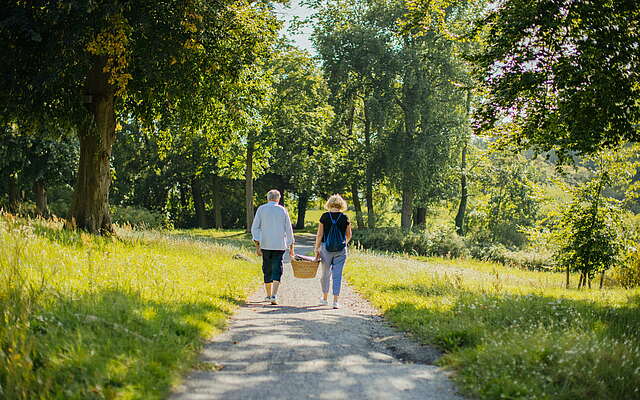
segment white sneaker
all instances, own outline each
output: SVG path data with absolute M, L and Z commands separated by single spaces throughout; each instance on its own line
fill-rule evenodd
M 271 296 L 266 296 L 264 299 L 265 302 L 270 302 L 271 300 Z
M 278 303 L 277 298 L 278 297 L 274 295 L 274 296 L 271 297 L 270 301 L 272 305 L 277 305 Z
M 339 302 L 333 302 L 333 308 L 335 309 L 339 309 L 341 307 Z
M 322 306 L 326 306 L 328 305 L 328 301 L 321 298 L 320 301 L 320 305 Z

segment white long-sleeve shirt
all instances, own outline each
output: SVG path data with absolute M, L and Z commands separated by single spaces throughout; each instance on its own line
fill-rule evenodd
M 275 202 L 270 201 L 260 206 L 257 210 L 251 229 L 253 240 L 260 242 L 260 248 L 267 250 L 287 250 L 294 242 L 293 231 L 290 218 L 286 209 Z

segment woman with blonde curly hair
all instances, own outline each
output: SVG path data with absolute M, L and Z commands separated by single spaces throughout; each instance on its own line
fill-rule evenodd
M 322 261 L 322 272 L 321 279 L 322 297 L 320 301 L 320 305 L 327 305 L 330 282 L 332 279 L 333 307 L 336 309 L 340 307 L 339 298 L 341 287 L 342 273 L 347 257 L 347 244 L 350 240 L 352 235 L 351 225 L 348 216 L 343 212 L 347 210 L 347 202 L 338 194 L 331 195 L 325 205 L 326 212 L 321 216 L 316 237 L 315 247 L 316 257 Z

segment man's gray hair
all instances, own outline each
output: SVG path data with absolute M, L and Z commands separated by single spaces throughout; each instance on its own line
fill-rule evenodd
M 276 189 L 271 189 L 267 194 L 267 200 L 270 201 L 277 201 L 279 200 L 281 196 L 280 192 Z

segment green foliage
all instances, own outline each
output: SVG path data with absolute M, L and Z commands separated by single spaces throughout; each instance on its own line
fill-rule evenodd
M 507 0 L 480 16 L 478 23 L 484 43 L 481 54 L 476 60 L 479 64 L 479 75 L 485 100 L 478 113 L 481 129 L 497 127 L 499 135 L 525 148 L 535 148 L 539 150 L 556 150 L 560 156 L 566 159 L 571 151 L 594 153 L 603 146 L 612 147 L 626 141 L 637 141 L 640 137 L 637 122 L 640 118 L 640 61 L 637 56 L 637 44 L 640 39 L 640 2 L 624 0 L 600 1 L 581 1 L 547 0 L 543 1 Z M 514 130 L 502 130 L 505 121 L 510 121 L 519 127 Z
M 373 186 L 387 177 L 395 189 L 402 192 L 405 200 L 403 228 L 409 228 L 411 211 L 414 204 L 425 207 L 444 197 L 451 168 L 466 118 L 465 93 L 458 82 L 465 81 L 467 75 L 454 43 L 442 35 L 432 33 L 416 37 L 401 30 L 402 17 L 406 10 L 405 2 L 365 1 L 351 1 L 311 2 L 318 10 L 313 38 L 321 58 L 332 94 L 331 100 L 337 115 L 335 129 L 344 132 L 338 161 L 339 169 L 349 173 L 342 184 L 355 193 L 364 182 L 366 202 L 373 203 Z
M 384 313 L 393 324 L 410 332 L 422 341 L 439 346 L 446 353 L 439 363 L 456 369 L 455 378 L 470 397 L 489 400 L 501 398 L 536 399 L 567 399 L 590 398 L 624 400 L 637 397 L 640 380 L 637 370 L 640 366 L 640 340 L 636 333 L 640 328 L 640 292 L 620 289 L 592 292 L 563 289 L 563 275 L 544 272 L 525 272 L 495 265 L 479 268 L 469 261 L 451 260 L 433 260 L 426 263 L 372 254 L 352 254 L 350 264 L 345 273 L 350 283 Z
M 468 226 L 474 241 L 481 243 L 490 242 L 512 247 L 522 247 L 526 242 L 526 236 L 522 229 L 532 226 L 538 217 L 538 211 L 541 204 L 538 196 L 534 169 L 532 163 L 520 154 L 506 154 L 494 150 L 487 153 L 479 169 L 475 172 L 472 183 L 475 189 L 481 193 L 482 197 L 472 205 L 472 209 L 468 217 Z
M 560 244 L 557 253 L 559 264 L 578 272 L 591 279 L 597 272 L 603 272 L 610 268 L 619 258 L 624 249 L 625 243 L 622 235 L 622 217 L 621 201 L 604 196 L 605 190 L 613 185 L 619 185 L 630 179 L 635 172 L 635 164 L 627 162 L 627 151 L 635 151 L 628 147 L 614 153 L 604 153 L 596 155 L 590 160 L 596 165 L 595 176 L 591 179 L 573 189 L 574 200 L 563 212 L 556 235 Z
M 18 131 L 16 126 L 5 125 L 0 128 L 0 175 L 5 178 L 11 177 L 15 180 L 16 190 L 32 190 L 34 183 L 38 182 L 48 188 L 58 185 L 73 183 L 73 175 L 78 163 L 78 144 L 76 140 L 65 138 L 56 138 L 47 136 L 54 136 L 52 132 L 43 133 L 44 137 L 30 135 Z M 9 191 L 4 180 L 0 183 L 0 187 L 5 193 Z
M 60 224 L 38 222 L 2 217 L 0 221 L 0 320 L 0 394 L 3 399 L 82 399 L 117 398 L 164 399 L 175 382 L 194 366 L 205 339 L 220 331 L 235 308 L 258 282 L 258 265 L 232 257 L 241 249 L 181 236 L 170 236 L 153 232 L 118 230 L 119 239 L 107 239 L 62 229 Z
M 273 58 L 268 65 L 274 91 L 273 101 L 268 104 L 265 111 L 268 121 L 263 127 L 261 135 L 261 146 L 269 148 L 268 173 L 265 179 L 273 182 L 273 186 L 283 191 L 288 190 L 298 194 L 299 207 L 306 209 L 308 199 L 319 190 L 318 181 L 327 175 L 332 159 L 332 149 L 328 147 L 328 128 L 334 116 L 332 107 L 328 103 L 329 89 L 321 71 L 309 54 L 294 47 L 287 43 L 281 43 L 276 49 Z
M 582 198 L 570 207 L 564 215 L 561 223 L 562 229 L 557 233 L 563 237 L 563 244 L 557 256 L 560 265 L 570 268 L 575 271 L 580 271 L 592 279 L 595 273 L 607 270 L 617 261 L 622 248 L 619 236 L 619 221 L 616 217 L 617 209 L 606 205 L 596 206 L 591 203 L 584 204 Z
M 13 1 L 6 4 L 0 17 L 1 48 L 5 55 L 0 63 L 0 70 L 4 72 L 0 85 L 3 95 L 0 102 L 8 111 L 3 117 L 17 120 L 22 124 L 34 119 L 54 125 L 61 121 L 74 127 L 88 117 L 82 94 L 89 70 L 101 61 L 111 87 L 107 91 L 121 99 L 117 110 L 136 114 L 152 124 L 159 116 L 180 118 L 190 121 L 207 121 L 213 111 L 208 100 L 220 89 L 220 81 L 236 76 L 247 65 L 251 65 L 259 55 L 268 51 L 278 25 L 266 5 L 237 1 L 218 3 L 169 0 L 151 4 L 143 1 L 134 3 L 95 4 L 85 1 L 68 0 L 62 1 L 44 1 L 38 4 Z M 39 84 L 46 80 L 48 85 Z
M 629 289 L 637 287 L 640 287 L 640 250 L 634 250 L 627 255 L 624 260 L 613 269 L 612 278 L 616 283 L 625 288 Z
M 33 2 L 11 1 L 4 6 L 0 15 L 0 49 L 5 55 L 0 61 L 0 124 L 11 123 L 40 135 L 43 126 L 78 134 L 83 162 L 79 163 L 78 177 L 71 214 L 79 228 L 95 233 L 109 233 L 113 231 L 108 213 L 109 161 L 118 121 L 141 121 L 144 126 L 155 131 L 176 126 L 185 131 L 203 133 L 215 138 L 221 125 L 229 132 L 245 134 L 246 130 L 230 130 L 228 125 L 260 125 L 253 108 L 267 97 L 264 92 L 252 90 L 247 96 L 247 88 L 256 89 L 251 82 L 264 86 L 259 66 L 261 58 L 270 52 L 279 25 L 271 11 L 271 3 L 246 1 L 198 2 L 171 0 L 156 2 L 96 2 L 70 0 Z

